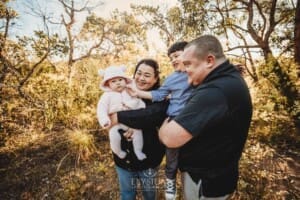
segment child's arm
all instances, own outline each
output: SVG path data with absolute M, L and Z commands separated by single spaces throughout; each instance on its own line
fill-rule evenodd
M 129 86 L 129 91 L 128 91 L 131 96 L 134 96 L 140 98 L 146 99 L 150 99 L 154 102 L 157 102 L 165 100 L 167 96 L 171 93 L 170 87 L 170 83 L 167 78 L 161 87 L 156 90 L 148 91 L 143 91 L 138 89 L 134 86 Z
M 128 86 L 127 84 L 127 89 L 126 89 L 129 95 L 133 97 L 136 97 L 146 99 L 150 99 L 151 101 L 152 97 L 151 91 L 144 91 L 140 90 L 133 84 L 129 84 Z
M 130 95 L 125 89 L 122 93 L 122 101 L 124 105 L 130 109 L 136 109 L 145 108 L 145 103 L 139 98 L 130 96 Z
M 151 100 L 152 99 L 152 95 L 151 91 L 146 91 L 138 90 L 137 88 L 136 93 L 138 98 L 149 99 Z
M 101 97 L 97 105 L 97 116 L 99 124 L 104 128 L 108 128 L 111 124 L 111 122 L 108 113 L 109 97 L 104 93 Z

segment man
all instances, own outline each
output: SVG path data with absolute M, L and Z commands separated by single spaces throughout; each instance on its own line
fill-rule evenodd
M 172 120 L 167 120 L 160 129 L 159 136 L 162 142 L 170 148 L 175 148 L 180 147 L 179 156 L 179 168 L 182 172 L 182 176 L 184 196 L 187 200 L 197 199 L 206 200 L 219 199 L 217 200 L 227 199 L 232 192 L 236 189 L 238 178 L 238 165 L 248 133 L 252 114 L 252 106 L 250 94 L 247 86 L 240 74 L 232 64 L 225 58 L 221 44 L 215 36 L 205 35 L 192 41 L 186 46 L 181 58 L 186 68 L 189 84 L 193 85 L 195 89 L 186 105 L 179 115 Z

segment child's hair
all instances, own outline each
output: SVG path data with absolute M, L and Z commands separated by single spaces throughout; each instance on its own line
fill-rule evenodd
M 181 42 L 177 42 L 171 45 L 168 50 L 168 56 L 171 56 L 169 55 L 177 51 L 183 51 L 185 47 L 188 43 L 189 42 L 183 41 L 179 41 Z

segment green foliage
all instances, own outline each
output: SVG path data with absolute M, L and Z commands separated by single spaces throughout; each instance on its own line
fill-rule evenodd
M 8 7 L 7 4 L 10 0 L 1 0 L 0 3 L 0 20 L 2 20 L 2 19 L 7 17 L 8 16 L 12 19 L 18 16 L 17 12 L 14 10 Z
M 300 113 L 299 100 L 298 96 L 299 92 L 297 88 L 299 88 L 299 83 L 298 78 L 299 70 L 296 64 L 291 61 L 290 59 L 284 58 L 279 61 L 271 57 L 266 64 L 262 64 L 259 69 L 259 73 L 262 77 L 267 79 L 279 93 L 276 96 L 276 98 L 271 98 L 276 100 L 275 103 L 278 106 L 279 105 L 285 109 L 294 120 L 295 124 L 299 123 L 300 117 Z
M 204 9 L 203 5 L 206 3 L 202 1 L 189 1 L 182 1 L 180 6 L 175 6 L 167 10 L 163 9 L 159 7 L 145 6 L 140 6 L 136 5 L 132 6 L 133 10 L 136 14 L 144 19 L 144 24 L 146 28 L 151 29 L 157 29 L 159 32 L 161 37 L 167 46 L 169 46 L 176 41 L 181 40 L 189 40 L 197 36 L 202 34 L 204 30 L 206 22 L 204 18 L 205 16 L 205 12 L 202 12 Z
M 132 43 L 133 44 L 142 44 L 141 46 L 145 45 L 146 37 L 146 30 L 142 26 L 141 22 L 140 22 L 131 14 L 124 12 L 120 12 L 116 10 L 112 13 L 112 15 L 109 19 L 105 19 L 97 16 L 93 14 L 88 16 L 81 30 L 80 37 L 85 41 L 91 40 L 91 38 L 98 43 L 100 48 L 95 50 L 96 52 L 104 54 L 108 51 L 117 55 L 123 51 L 133 47 Z
M 17 86 L 20 79 L 23 78 L 30 69 L 30 64 L 27 57 L 26 50 L 20 45 L 16 42 L 10 40 L 6 40 L 6 44 L 2 50 L 2 55 L 9 59 L 9 62 L 11 66 L 11 71 L 7 72 L 6 72 L 9 78 L 10 79 L 3 80 L 3 84 L 8 85 L 12 85 Z M 2 73 L 5 73 L 4 69 L 5 65 L 1 63 L 0 68 Z
M 97 66 L 92 66 L 80 65 L 80 62 L 77 67 L 77 71 L 72 83 L 73 85 L 69 86 L 67 80 L 65 72 L 62 68 L 59 69 L 53 73 L 49 73 L 41 74 L 30 83 L 30 87 L 26 88 L 32 97 L 38 99 L 42 102 L 44 102 L 44 108 L 45 126 L 51 130 L 54 126 L 61 125 L 72 128 L 76 127 L 79 128 L 94 128 L 98 126 L 95 117 L 95 108 L 98 96 L 100 95 L 97 82 Z
M 295 130 L 295 125 L 292 123 L 294 119 L 290 117 L 299 115 L 300 111 L 299 103 L 299 99 L 295 99 L 295 103 L 294 106 L 287 110 L 288 103 L 288 99 L 279 92 L 274 86 L 274 82 L 278 84 L 277 76 L 271 74 L 274 73 L 264 71 L 275 66 L 271 64 L 268 65 L 264 65 L 260 69 L 260 74 L 266 73 L 269 74 L 268 78 L 260 77 L 260 79 L 256 85 L 254 92 L 254 102 L 255 110 L 253 119 L 256 126 L 254 131 L 259 135 L 261 135 L 269 140 L 277 135 L 285 135 L 288 137 L 293 137 Z M 291 60 L 285 59 L 281 62 L 282 69 L 288 74 L 292 85 L 300 85 L 297 78 L 298 70 L 295 64 Z
M 34 31 L 34 32 L 33 36 L 29 36 L 17 37 L 18 39 L 18 45 L 19 45 L 24 49 L 26 49 L 26 57 L 31 57 L 32 59 L 42 57 L 45 53 L 49 51 L 49 56 L 59 56 L 61 57 L 68 52 L 68 48 L 66 44 L 66 40 L 64 39 L 60 39 L 58 34 L 54 34 L 50 36 L 46 33 L 42 31 Z

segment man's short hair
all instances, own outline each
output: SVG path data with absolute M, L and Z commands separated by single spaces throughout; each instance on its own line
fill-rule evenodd
M 177 51 L 184 51 L 185 46 L 189 43 L 185 41 L 179 41 L 181 42 L 177 42 L 171 45 L 168 50 L 168 56 L 171 56 L 169 55 Z
M 191 41 L 185 48 L 192 46 L 195 46 L 195 51 L 196 57 L 201 59 L 210 54 L 214 55 L 216 59 L 222 58 L 225 57 L 222 46 L 220 42 L 215 36 L 209 35 L 203 35 Z

